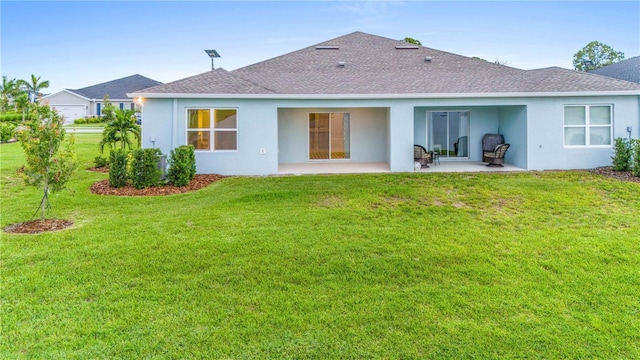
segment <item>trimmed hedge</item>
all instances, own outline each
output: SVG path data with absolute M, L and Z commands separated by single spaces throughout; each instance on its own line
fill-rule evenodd
M 131 167 L 131 172 L 130 176 L 132 184 L 135 188 L 140 189 L 159 185 L 162 177 L 162 170 L 158 167 L 158 163 L 161 153 L 159 149 L 155 148 L 151 148 L 147 149 L 137 149 L 132 152 L 133 156 Z
M 170 167 L 167 175 L 169 182 L 178 187 L 181 187 L 189 185 L 190 181 L 195 177 L 196 167 L 194 147 L 191 145 L 183 145 L 185 146 L 180 146 L 171 151 L 169 163 Z
M 106 123 L 102 118 L 96 117 L 93 117 L 89 118 L 79 118 L 74 120 L 74 124 L 78 125 L 79 124 L 91 124 Z
M 619 137 L 615 139 L 614 151 L 615 150 L 614 156 L 612 157 L 613 163 L 613 171 L 628 171 L 631 169 L 632 151 L 632 143 L 630 140 L 623 138 Z
M 636 140 L 632 140 L 633 144 L 633 162 L 632 160 L 633 166 L 632 171 L 635 176 L 640 177 L 640 139 L 634 139 Z
M 5 114 L 0 114 L 0 123 L 6 123 L 4 122 L 12 123 L 15 125 L 17 125 L 22 122 L 23 117 L 23 113 L 3 113 Z M 25 121 L 31 120 L 30 119 L 30 114 L 25 114 Z
M 109 186 L 115 188 L 119 188 L 124 187 L 127 183 L 128 177 L 127 170 L 128 160 L 128 156 L 129 152 L 123 149 L 118 149 L 110 152 L 110 156 L 109 165 L 110 163 L 109 172 Z

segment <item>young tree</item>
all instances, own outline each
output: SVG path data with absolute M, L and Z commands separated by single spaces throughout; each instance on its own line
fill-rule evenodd
M 41 220 L 45 219 L 45 210 L 50 208 L 49 195 L 63 189 L 74 171 L 76 166 L 76 156 L 73 149 L 74 139 L 71 135 L 65 149 L 60 152 L 60 148 L 65 138 L 65 131 L 62 127 L 64 119 L 47 105 L 34 105 L 33 109 L 32 120 L 25 124 L 25 129 L 20 131 L 17 135 L 24 150 L 26 163 L 24 170 L 25 182 L 29 185 L 42 189 L 42 197 L 39 207 L 41 214 Z
M 615 50 L 609 46 L 596 41 L 592 41 L 576 53 L 574 55 L 573 63 L 575 70 L 582 71 L 589 71 L 595 69 L 618 62 L 624 59 L 624 53 Z
M 116 108 L 110 101 L 110 97 L 107 93 L 103 98 L 103 107 L 101 111 L 102 119 L 104 122 L 108 123 L 116 120 L 116 114 L 115 116 Z
M 25 119 L 25 116 L 28 111 L 29 105 L 29 101 L 27 93 L 23 93 L 19 95 L 19 96 L 15 98 L 14 102 L 16 110 L 22 112 L 22 120 L 24 123 Z
M 105 145 L 109 145 L 112 150 L 117 148 L 124 149 L 126 148 L 131 149 L 133 144 L 131 136 L 133 136 L 138 146 L 140 145 L 140 137 L 141 131 L 140 126 L 136 124 L 136 110 L 121 110 L 119 109 L 114 112 L 116 119 L 107 123 L 103 132 L 103 138 L 100 143 L 100 152 L 103 153 Z

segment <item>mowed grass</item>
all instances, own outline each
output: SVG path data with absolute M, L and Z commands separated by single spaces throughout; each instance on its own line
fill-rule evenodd
M 0 358 L 36 359 L 383 358 L 547 358 L 640 359 L 640 185 L 597 177 L 587 172 L 539 172 L 487 174 L 420 173 L 328 176 L 231 177 L 196 192 L 163 197 L 109 197 L 90 194 L 89 185 L 108 176 L 84 170 L 95 156 L 100 135 L 78 134 L 76 148 L 82 163 L 68 190 L 53 196 L 51 217 L 75 220 L 73 229 L 40 235 L 2 235 Z M 36 190 L 24 186 L 15 171 L 24 162 L 19 144 L 2 144 L 1 148 L 2 227 L 31 219 L 40 198 Z

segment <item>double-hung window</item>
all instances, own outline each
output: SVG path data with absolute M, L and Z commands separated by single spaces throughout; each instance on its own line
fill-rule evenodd
M 203 109 L 187 109 L 187 144 L 193 145 L 196 150 L 209 151 L 213 150 L 217 151 L 232 150 L 237 150 L 237 133 L 238 129 L 237 118 L 237 109 L 219 109 L 205 108 Z
M 567 105 L 564 109 L 564 146 L 612 146 L 612 107 L 609 105 Z

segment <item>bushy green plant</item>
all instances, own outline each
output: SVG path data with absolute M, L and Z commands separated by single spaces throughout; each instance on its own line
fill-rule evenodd
M 136 110 L 115 110 L 113 113 L 109 111 L 109 117 L 113 115 L 115 119 L 108 122 L 103 132 L 103 138 L 99 144 L 101 153 L 107 144 L 112 149 L 118 148 L 123 149 L 125 148 L 132 149 L 134 143 L 132 142 L 131 135 L 135 140 L 136 145 L 140 146 L 141 127 L 136 124 Z M 103 119 L 107 117 L 106 113 L 103 117 Z
M 0 142 L 5 142 L 13 138 L 14 136 L 15 131 L 16 127 L 13 123 L 9 122 L 4 122 L 0 123 Z
M 196 165 L 194 149 L 193 145 L 183 145 L 185 146 L 180 146 L 171 151 L 169 163 L 170 167 L 167 175 L 169 182 L 176 186 L 180 187 L 189 185 L 190 181 L 195 177 L 196 169 Z
M 140 189 L 159 185 L 162 177 L 162 170 L 158 167 L 158 163 L 161 153 L 159 149 L 155 148 L 151 148 L 147 149 L 135 149 L 132 153 L 133 157 L 131 167 L 131 172 L 130 176 L 132 184 L 135 188 Z
M 632 170 L 634 175 L 640 177 L 640 139 L 636 139 L 634 140 L 633 141 L 633 170 Z
M 128 176 L 127 165 L 128 167 L 128 156 L 129 152 L 124 149 L 118 149 L 111 151 L 109 162 L 110 166 L 109 171 L 109 186 L 114 188 L 118 188 L 123 187 L 127 184 Z
M 109 163 L 109 161 L 106 157 L 99 155 L 94 158 L 94 165 L 96 168 L 100 168 L 107 167 Z
M 87 123 L 87 119 L 81 118 L 79 118 L 74 120 L 74 124 L 78 125 L 79 124 L 85 124 Z
M 627 139 L 619 137 L 615 139 L 615 146 L 614 148 L 615 152 L 612 158 L 613 162 L 613 171 L 629 171 L 631 167 L 632 149 L 631 142 Z

